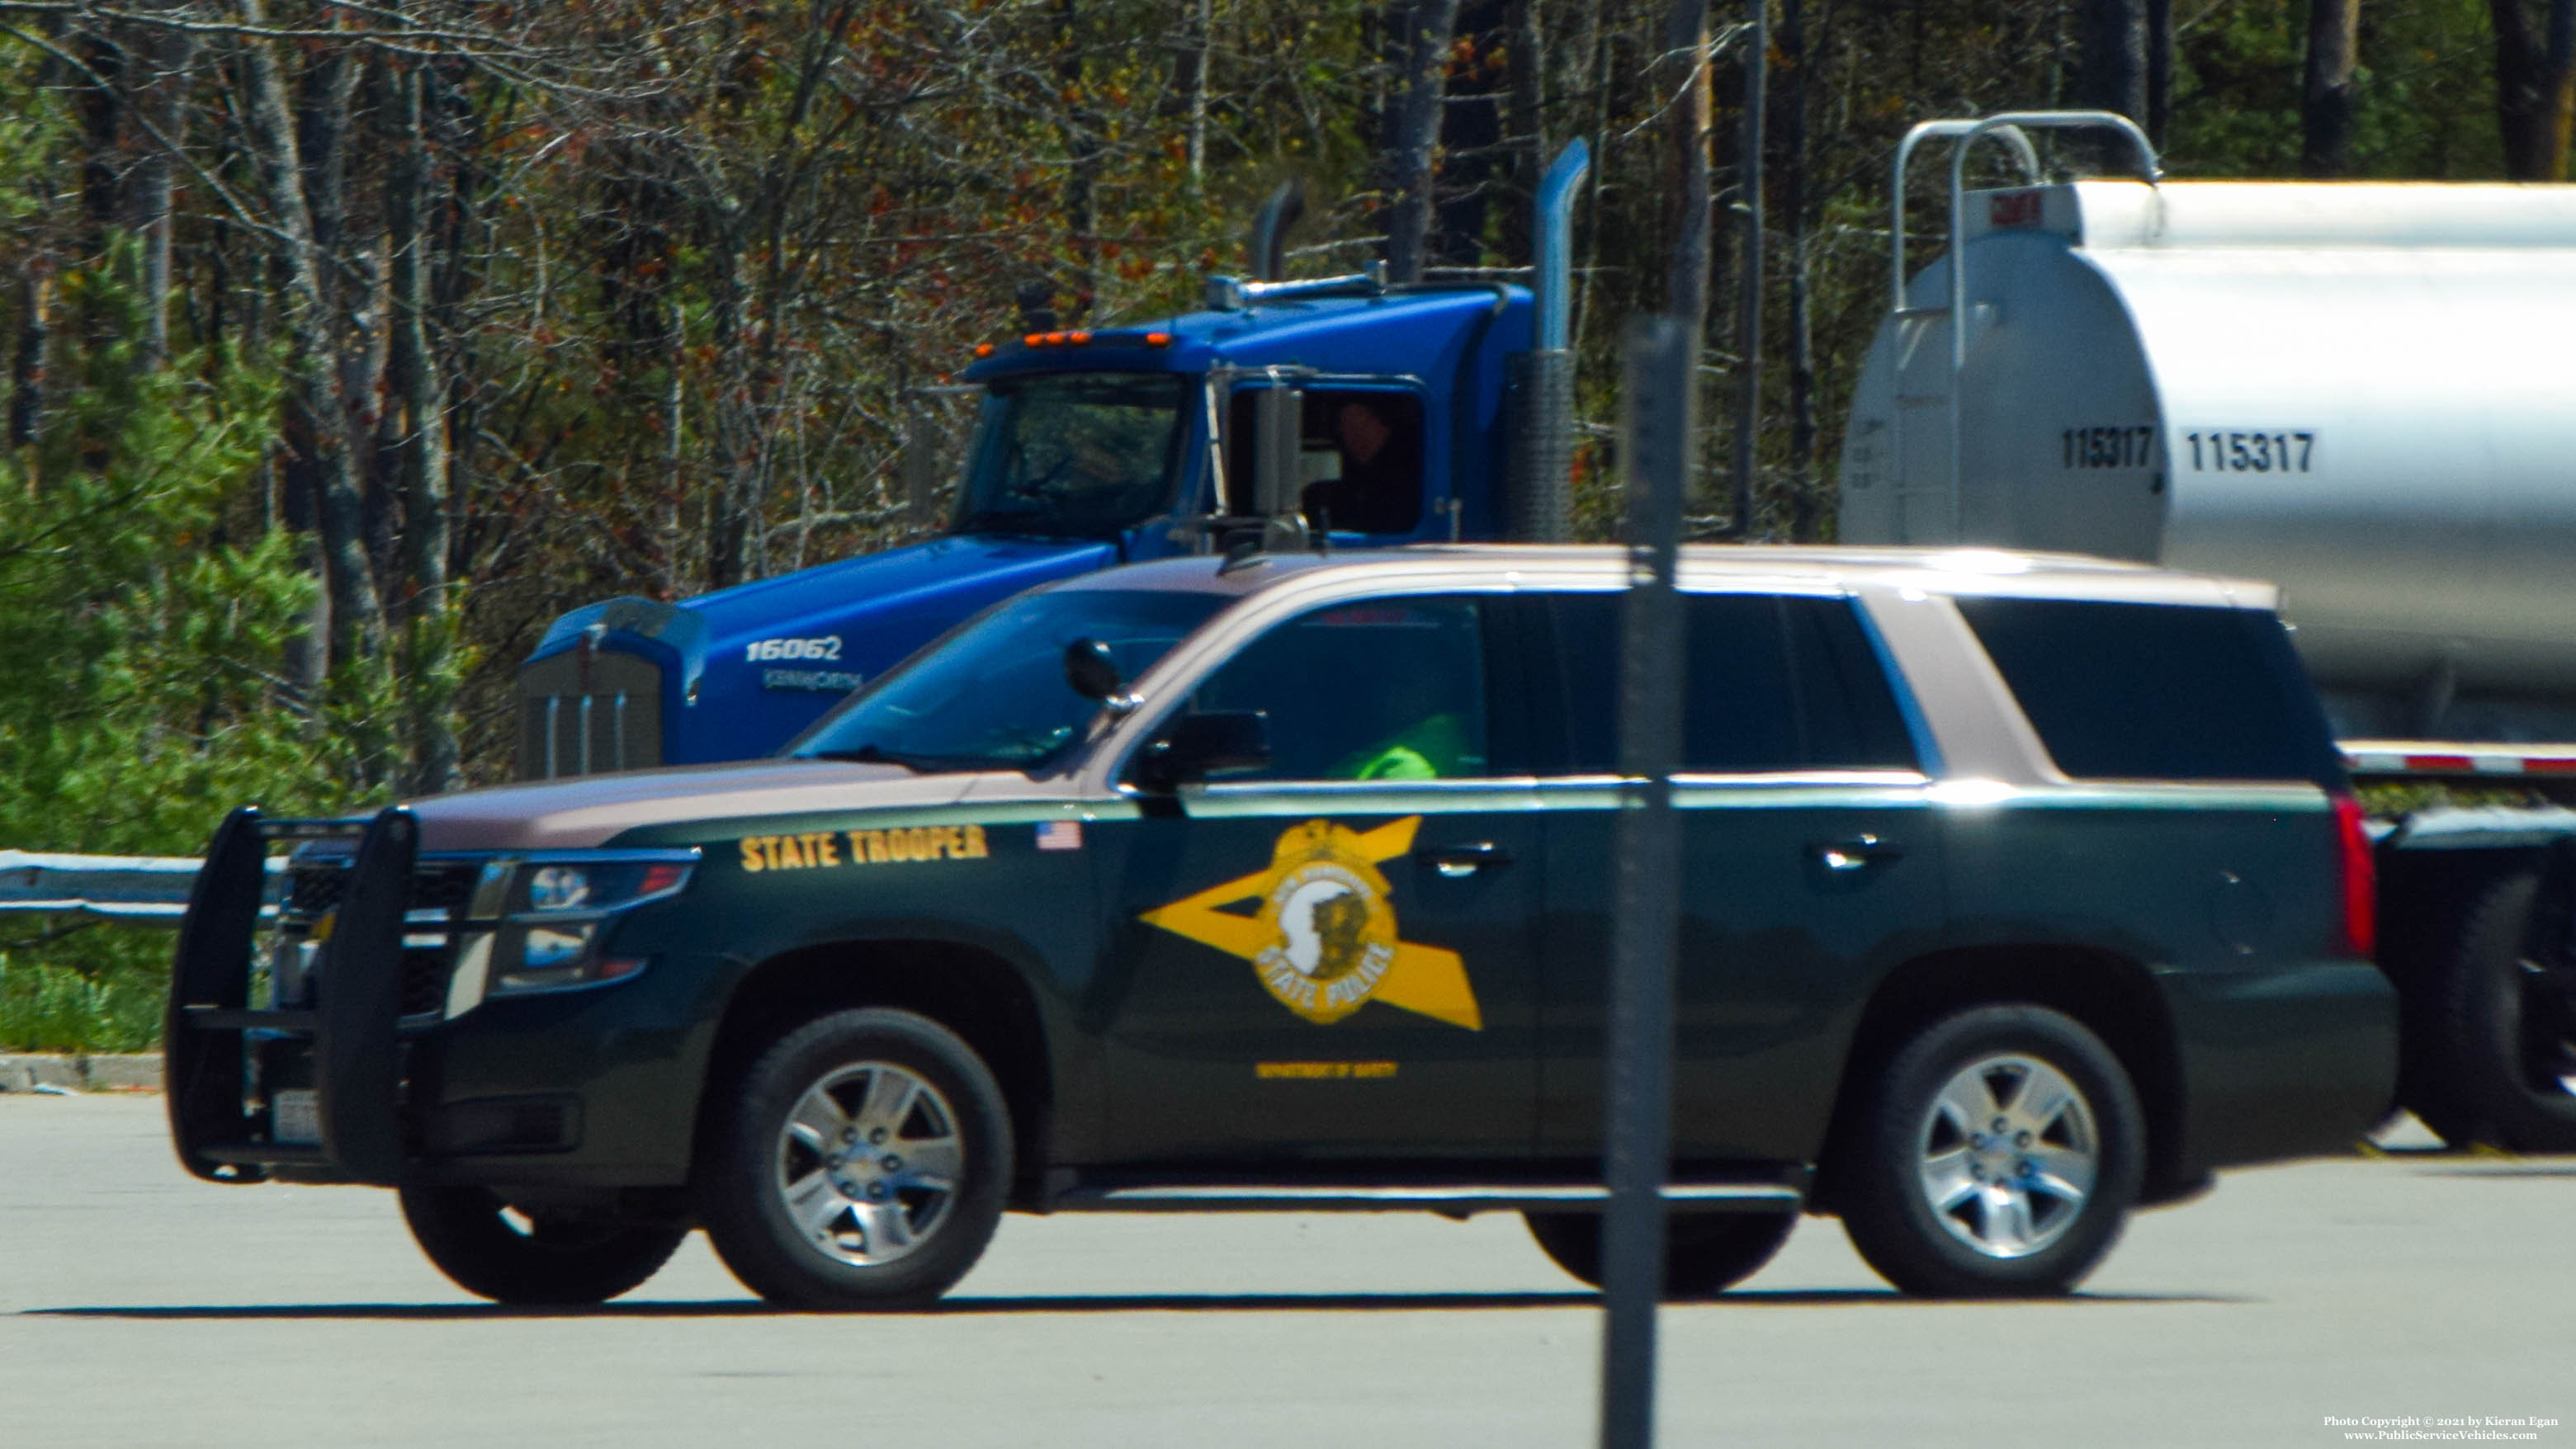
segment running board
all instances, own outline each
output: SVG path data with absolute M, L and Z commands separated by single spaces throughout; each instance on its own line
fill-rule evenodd
M 1135 1184 L 1079 1183 L 1050 1194 L 1049 1212 L 1365 1212 L 1426 1211 L 1457 1217 L 1488 1211 L 1599 1211 L 1608 1204 L 1609 1192 L 1603 1185 L 1582 1183 L 1356 1185 L 1255 1183 L 1163 1183 Z M 1668 1184 L 1661 1193 L 1665 1209 L 1672 1212 L 1797 1212 L 1804 1206 L 1804 1193 L 1781 1183 L 1727 1183 L 1723 1184 Z

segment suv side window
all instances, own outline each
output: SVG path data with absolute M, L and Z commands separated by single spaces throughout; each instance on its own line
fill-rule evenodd
M 1969 597 L 1954 601 L 2061 770 L 2076 778 L 2310 780 L 2331 789 L 2343 788 L 2341 761 L 2281 622 L 2267 613 L 2238 608 L 2076 600 Z
M 1494 774 L 1489 736 L 1486 604 L 1476 598 L 1402 597 L 1331 605 L 1279 624 L 1247 646 L 1202 683 L 1190 702 L 1193 711 L 1252 710 L 1265 714 L 1273 760 L 1265 770 L 1229 773 L 1226 780 L 1406 780 L 1479 777 Z
M 1884 671 L 1847 599 L 1749 594 L 1690 594 L 1683 599 L 1686 667 L 1683 768 L 1694 772 L 1737 773 L 1917 767 L 1917 757 Z M 1546 601 L 1562 693 L 1549 692 L 1550 711 L 1563 721 L 1547 763 L 1549 773 L 1610 773 L 1617 770 L 1621 594 L 1556 595 Z

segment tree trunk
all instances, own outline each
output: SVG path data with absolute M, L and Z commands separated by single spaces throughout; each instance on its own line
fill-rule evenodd
M 161 366 L 169 356 L 168 312 L 171 295 L 173 159 L 158 139 L 145 138 L 129 172 L 123 223 L 136 236 L 138 247 L 138 289 L 144 320 L 143 352 L 149 366 Z M 177 27 L 139 25 L 136 47 L 142 68 L 133 102 L 160 137 L 175 141 L 183 136 L 195 48 L 193 36 Z
M 1708 0 L 1673 0 L 1667 19 L 1664 49 L 1674 64 L 1664 68 L 1658 95 L 1672 98 L 1668 122 L 1670 198 L 1669 233 L 1673 238 L 1664 309 L 1692 340 L 1692 360 L 1695 372 L 1705 354 L 1711 254 L 1711 155 L 1713 109 Z
M 1480 265 L 1493 195 L 1492 178 L 1509 170 L 1504 158 L 1504 110 L 1509 89 L 1480 64 L 1470 64 L 1446 96 L 1441 111 L 1439 179 L 1446 194 L 1435 206 L 1436 230 L 1426 246 L 1426 257 L 1448 265 L 1466 267 Z M 1461 0 L 1455 20 L 1452 54 L 1467 46 L 1479 61 L 1508 46 L 1503 0 Z
M 712 386 L 714 486 L 708 489 L 704 524 L 705 586 L 714 591 L 743 581 L 748 527 L 746 515 L 756 466 L 743 333 L 743 299 L 739 273 L 742 247 L 732 213 L 716 218 L 721 231 L 709 249 L 712 302 L 709 321 L 718 342 L 718 370 Z
M 2144 124 L 2149 118 L 2145 0 L 2078 0 L 2077 70 L 2067 98 L 2074 108 L 2108 110 Z M 2128 147 L 2108 136 L 2090 136 L 2079 147 L 2099 169 L 2125 168 L 2132 163 Z
M 2504 140 L 2504 174 L 2515 180 L 2552 180 L 2566 169 L 2566 151 L 2558 142 L 2558 97 L 2563 89 L 2560 76 L 2550 74 L 2550 51 L 2532 25 L 2523 0 L 2487 0 L 2486 12 L 2496 28 L 2496 129 Z M 2571 10 L 2571 0 L 2550 0 L 2550 24 Z
M 2353 111 L 2352 89 L 2356 55 L 2359 0 L 2309 0 L 2307 45 L 2302 110 L 2303 140 L 2301 170 L 2310 177 L 2340 177 L 2350 172 Z
M 1505 0 L 1505 30 L 1509 59 L 1509 100 L 1505 127 L 1512 153 L 1513 201 L 1502 224 L 1505 255 L 1512 261 L 1534 260 L 1536 239 L 1532 231 L 1532 206 L 1549 157 L 1545 126 L 1545 45 L 1541 0 Z
M 2172 77 L 2176 40 L 2171 0 L 2146 0 L 2146 112 L 2144 123 L 2153 144 L 2161 151 L 2165 145 L 2170 121 Z
M 416 62 L 395 80 L 401 146 L 387 179 L 386 206 L 390 257 L 389 372 L 403 418 L 398 444 L 401 460 L 404 563 L 407 571 L 405 688 L 412 759 L 409 793 L 438 793 L 453 787 L 459 776 L 459 750 L 451 719 L 449 679 L 452 648 L 446 580 L 448 457 L 444 387 L 427 328 L 430 301 L 427 215 L 432 204 L 432 169 L 423 112 L 424 75 Z
M 1435 156 L 1445 99 L 1447 62 L 1459 0 L 1413 0 L 1402 9 L 1394 46 L 1404 68 L 1384 151 L 1384 193 L 1388 201 L 1387 260 L 1390 280 L 1400 283 L 1418 282 L 1422 277 L 1434 204 Z
M 2576 137 L 2576 0 L 2549 0 L 2544 81 L 2549 110 L 2540 175 L 2545 180 L 2562 181 L 2568 179 L 2571 139 Z
M 1103 168 L 1104 122 L 1085 91 L 1086 25 L 1077 0 L 1061 0 L 1058 76 L 1070 106 L 1060 123 L 1069 157 L 1064 194 L 1064 211 L 1069 253 L 1078 259 L 1076 272 L 1070 280 L 1071 298 L 1066 310 L 1069 321 L 1082 321 L 1096 301 L 1098 281 L 1093 261 L 1098 231 L 1098 184 Z
M 1805 543 L 1817 539 L 1821 508 L 1814 481 L 1818 435 L 1812 305 L 1810 292 L 1809 103 L 1810 48 L 1807 42 L 1803 0 L 1783 0 L 1778 46 L 1787 67 L 1781 113 L 1785 129 L 1778 149 L 1783 160 L 1782 199 L 1789 265 L 1789 492 L 1791 541 Z
M 1752 538 L 1755 524 L 1755 485 L 1762 399 L 1762 307 L 1765 259 L 1764 204 L 1765 118 L 1769 45 L 1768 0 L 1750 0 L 1745 58 L 1740 211 L 1742 219 L 1737 322 L 1737 383 L 1731 536 Z
M 40 250 L 25 261 L 20 276 L 18 330 L 13 354 L 12 385 L 7 424 L 8 442 L 13 448 L 28 449 L 41 439 L 44 425 L 47 372 L 50 359 L 51 259 Z M 40 485 L 30 459 L 27 485 L 31 490 Z
M 1190 18 L 1177 61 L 1176 86 L 1186 95 L 1186 164 L 1189 184 L 1194 191 L 1204 184 L 1213 16 L 1213 0 L 1190 0 Z
M 364 545 L 362 504 L 352 466 L 347 421 L 340 402 L 337 338 L 325 274 L 326 259 L 317 242 L 305 192 L 305 163 L 273 41 L 258 36 L 241 41 L 245 72 L 243 119 L 278 246 L 285 330 L 291 354 L 286 376 L 289 431 L 310 487 L 331 621 L 329 652 L 317 671 L 324 675 L 381 653 L 383 612 Z M 259 0 L 244 0 L 244 19 L 253 27 L 265 22 Z

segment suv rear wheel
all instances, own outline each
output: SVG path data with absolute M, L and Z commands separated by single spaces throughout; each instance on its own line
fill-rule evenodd
M 753 1063 L 715 1113 L 697 1178 L 701 1217 L 718 1254 L 743 1283 L 773 1303 L 820 1310 L 909 1309 L 932 1303 L 971 1269 L 996 1229 L 1011 1173 L 1012 1147 L 1007 1107 L 994 1077 L 966 1042 L 927 1018 L 899 1010 L 863 1009 L 826 1015 L 785 1036 Z
M 643 1222 L 605 1216 L 520 1212 L 487 1188 L 468 1186 L 407 1187 L 399 1191 L 400 1207 L 417 1243 L 432 1263 L 461 1288 L 500 1303 L 531 1305 L 577 1305 L 601 1303 L 642 1285 L 664 1265 L 687 1235 L 685 1225 Z
M 1663 1296 L 1668 1302 L 1711 1298 L 1747 1279 L 1764 1267 L 1787 1241 L 1798 1220 L 1795 1213 L 1694 1213 L 1667 1216 Z M 1602 1287 L 1603 1216 L 1598 1213 L 1524 1212 L 1525 1221 L 1535 1241 L 1558 1266 L 1588 1285 Z
M 2056 1011 L 2025 1005 L 1981 1007 L 1937 1021 L 1911 1039 L 1879 1079 L 1841 1168 L 1843 1217 L 1850 1239 L 1872 1268 L 1907 1293 L 1940 1297 L 2031 1296 L 2065 1294 L 2108 1253 L 2137 1194 L 2143 1171 L 2143 1118 L 2134 1089 L 2116 1057 L 2080 1023 Z

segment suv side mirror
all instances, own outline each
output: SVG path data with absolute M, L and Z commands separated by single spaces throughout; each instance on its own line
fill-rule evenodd
M 1063 654 L 1063 671 L 1069 687 L 1085 698 L 1107 702 L 1121 695 L 1124 682 L 1109 645 L 1099 640 L 1083 638 L 1068 643 Z
M 1217 711 L 1182 715 L 1166 735 L 1145 748 L 1135 770 L 1137 784 L 1152 791 L 1167 792 L 1217 773 L 1264 767 L 1271 761 L 1265 714 L 1258 711 Z

